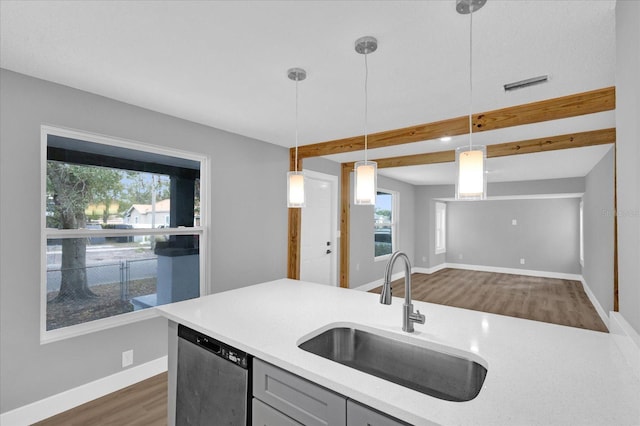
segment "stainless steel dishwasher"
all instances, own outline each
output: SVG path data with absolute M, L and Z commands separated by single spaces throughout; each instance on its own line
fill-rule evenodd
M 179 325 L 176 409 L 176 425 L 246 426 L 250 423 L 251 380 L 250 371 L 251 357 L 246 353 L 182 325 Z

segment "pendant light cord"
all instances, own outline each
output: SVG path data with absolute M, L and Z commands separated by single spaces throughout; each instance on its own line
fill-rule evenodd
M 364 92 L 365 105 L 364 106 L 364 159 L 366 164 L 367 158 L 367 154 L 368 138 L 367 133 L 368 111 L 368 64 L 367 59 L 368 53 L 365 52 L 364 57 L 365 69 Z
M 298 167 L 297 169 L 298 161 L 298 86 L 299 78 L 300 77 L 296 76 L 295 83 L 295 163 L 294 167 L 296 174 L 298 171 Z
M 470 96 L 469 119 L 469 151 L 473 150 L 472 149 L 472 136 L 473 130 L 472 126 L 473 102 L 473 81 L 472 83 L 473 68 L 472 64 L 473 60 L 473 46 L 472 42 L 473 28 L 473 11 L 474 7 L 472 3 L 470 3 L 470 23 L 469 46 L 469 78 Z

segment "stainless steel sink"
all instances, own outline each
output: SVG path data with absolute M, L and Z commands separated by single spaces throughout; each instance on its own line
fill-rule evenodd
M 350 367 L 434 397 L 449 401 L 460 402 L 471 400 L 477 396 L 481 389 L 488 369 L 475 361 L 424 347 L 389 338 L 358 329 L 346 327 L 337 327 L 328 330 L 299 344 L 301 349 Z

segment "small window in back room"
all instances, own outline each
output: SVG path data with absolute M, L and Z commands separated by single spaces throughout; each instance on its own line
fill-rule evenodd
M 155 306 L 199 296 L 202 287 L 200 253 L 205 235 L 200 223 L 200 178 L 205 158 L 192 154 L 79 132 L 43 126 L 42 134 L 45 151 L 43 184 L 43 230 L 42 341 L 49 341 L 110 327 L 121 323 L 149 317 Z
M 442 202 L 435 202 L 435 254 L 441 254 L 446 252 L 446 203 Z
M 376 202 L 374 212 L 374 241 L 375 259 L 383 259 L 387 257 L 397 250 L 397 233 L 398 211 L 397 201 L 398 195 L 396 191 L 378 190 L 376 197 Z

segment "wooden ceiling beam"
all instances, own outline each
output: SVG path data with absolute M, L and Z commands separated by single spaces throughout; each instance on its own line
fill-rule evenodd
M 486 131 L 552 120 L 561 119 L 611 110 L 615 109 L 615 87 L 608 87 L 591 91 L 520 105 L 474 114 L 471 121 L 475 132 Z M 468 115 L 455 118 L 376 133 L 368 135 L 368 149 L 381 148 L 415 142 L 437 139 L 444 136 L 455 136 L 469 133 Z M 364 149 L 364 135 L 302 146 L 298 147 L 298 158 L 305 158 L 359 151 Z
M 616 142 L 616 128 L 603 129 L 555 136 L 544 138 L 539 138 L 521 141 L 490 145 L 487 146 L 487 157 L 490 158 L 513 155 L 536 153 L 565 149 L 586 147 L 614 143 Z
M 489 145 L 487 147 L 487 158 L 544 152 L 564 149 L 585 147 L 612 143 L 616 143 L 616 128 L 603 129 L 562 135 Z M 455 150 L 435 152 L 377 159 L 371 159 L 377 163 L 379 169 L 383 168 L 422 165 L 450 162 L 455 161 Z M 353 169 L 354 163 L 348 162 L 342 164 Z

